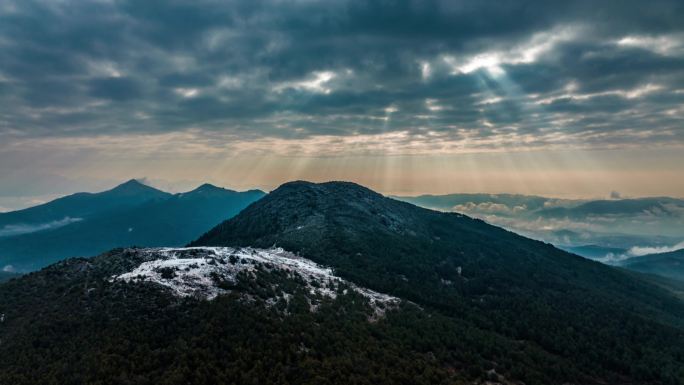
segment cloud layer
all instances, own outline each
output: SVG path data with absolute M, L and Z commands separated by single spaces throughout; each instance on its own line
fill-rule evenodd
M 636 246 L 629 249 L 628 254 L 630 256 L 642 256 L 650 254 L 657 254 L 670 252 L 682 249 L 684 249 L 684 241 L 672 246 L 647 247 Z
M 608 263 L 616 263 L 633 257 L 684 249 L 681 237 L 684 226 L 684 199 L 664 198 L 616 199 L 611 192 L 611 199 L 595 200 L 576 200 L 505 194 L 454 194 L 437 196 L 431 195 L 399 198 L 415 204 L 440 210 L 461 212 L 511 230 L 529 237 L 546 241 L 576 253 Z
M 0 237 L 13 236 L 30 233 L 62 227 L 82 220 L 82 218 L 77 218 L 65 217 L 64 219 L 38 224 L 18 224 L 6 225 L 0 228 Z
M 0 134 L 4 138 L 0 151 L 22 148 L 38 140 L 64 144 L 73 139 L 80 146 L 147 144 L 168 139 L 186 151 L 198 153 L 215 150 L 321 154 L 454 152 L 577 146 L 584 148 L 683 144 L 684 133 L 684 6 L 678 1 L 547 2 L 451 1 L 346 2 L 312 1 L 114 1 L 72 2 L 68 1 L 0 0 Z

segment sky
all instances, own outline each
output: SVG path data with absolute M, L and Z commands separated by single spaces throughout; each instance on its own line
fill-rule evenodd
M 608 197 L 612 191 L 624 196 L 684 195 L 684 1 L 373 1 L 235 1 L 0 0 L 0 212 L 28 206 L 69 192 L 102 190 L 134 177 L 170 191 L 183 191 L 205 182 L 236 189 L 260 188 L 268 191 L 289 180 L 352 180 L 388 194 L 471 192 L 504 192 L 563 197 Z

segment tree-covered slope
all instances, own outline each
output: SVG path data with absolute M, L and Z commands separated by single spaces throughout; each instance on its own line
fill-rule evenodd
M 210 300 L 176 296 L 158 284 L 135 280 L 128 282 L 114 278 L 158 257 L 154 252 L 134 249 L 119 249 L 91 259 L 69 259 L 0 286 L 0 383 L 15 384 L 242 384 L 280 383 L 285 384 L 470 384 L 489 379 L 512 385 L 514 378 L 530 384 L 556 383 L 562 378 L 572 378 L 594 384 L 595 379 L 578 371 L 568 362 L 544 351 L 531 342 L 511 340 L 473 326 L 466 320 L 451 318 L 407 302 L 388 308 L 378 317 L 367 297 L 343 284 L 337 286 L 334 298 L 316 296 L 317 304 L 312 308 L 310 288 L 324 284 L 283 274 L 266 262 L 257 267 L 254 275 L 239 275 L 238 282 L 231 282 L 227 293 Z M 242 264 L 240 259 L 218 260 L 211 258 L 208 263 Z M 188 257 L 202 258 L 203 250 L 186 250 Z
M 198 239 L 193 245 L 249 245 L 259 247 L 279 246 L 297 252 L 317 262 L 333 266 L 341 276 L 379 291 L 390 293 L 439 310 L 446 315 L 468 319 L 478 327 L 500 333 L 514 340 L 533 341 L 549 352 L 572 360 L 578 367 L 591 372 L 615 371 L 631 375 L 667 378 L 673 375 L 682 376 L 681 350 L 684 304 L 665 290 L 611 268 L 559 250 L 550 245 L 528 239 L 460 214 L 435 212 L 387 198 L 355 184 L 337 182 L 321 184 L 294 182 L 286 184 Z M 661 369 L 654 369 L 654 361 Z

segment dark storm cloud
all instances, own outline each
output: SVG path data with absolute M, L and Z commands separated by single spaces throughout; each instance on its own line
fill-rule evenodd
M 344 136 L 406 131 L 410 141 L 428 130 L 460 139 L 466 130 L 474 138 L 492 138 L 502 135 L 533 135 L 541 145 L 550 132 L 566 136 L 576 143 L 614 145 L 635 140 L 681 142 L 684 85 L 684 4 L 680 1 L 583 1 L 561 2 L 535 1 L 369 1 L 365 2 L 295 1 L 63 1 L 0 0 L 0 134 L 28 137 L 170 132 L 192 129 L 240 133 L 246 137 L 302 138 L 315 135 Z M 597 135 L 623 132 L 629 135 Z
M 89 81 L 90 94 L 95 97 L 117 101 L 122 101 L 134 99 L 140 97 L 142 94 L 142 89 L 141 84 L 132 79 L 119 77 L 110 77 L 106 78 L 96 78 Z

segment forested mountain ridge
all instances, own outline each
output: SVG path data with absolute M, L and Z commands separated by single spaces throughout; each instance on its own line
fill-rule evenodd
M 0 383 L 26 384 L 41 383 L 207 384 L 259 383 L 364 384 L 481 384 L 487 381 L 504 384 L 681 384 L 684 380 L 684 303 L 664 289 L 615 268 L 596 263 L 459 214 L 435 212 L 391 199 L 355 184 L 343 182 L 323 183 L 294 182 L 285 184 L 198 239 L 187 249 L 118 249 L 91 259 L 68 259 L 0 286 L 0 342 Z M 254 248 L 280 247 L 294 259 L 303 258 L 353 286 L 398 299 L 377 317 L 371 300 L 357 291 L 332 288 L 338 295 L 318 297 L 316 292 L 328 292 L 330 278 L 314 278 L 308 273 L 283 275 L 275 258 L 244 266 L 260 258 L 237 256 L 218 247 L 227 246 L 251 256 Z M 186 284 L 212 284 L 218 295 L 178 295 L 178 288 Z M 251 273 L 232 273 L 235 265 Z
M 218 225 L 189 246 L 240 246 L 269 247 L 274 245 L 298 252 L 318 262 L 334 266 L 339 273 L 362 281 L 372 276 L 372 285 L 387 285 L 386 289 L 414 292 L 415 282 L 407 284 L 412 276 L 419 282 L 442 287 L 443 279 L 452 283 L 446 287 L 470 293 L 486 294 L 493 289 L 503 289 L 515 286 L 517 290 L 536 284 L 556 286 L 566 284 L 591 289 L 604 285 L 609 289 L 612 283 L 623 285 L 627 291 L 632 284 L 640 285 L 616 270 L 562 251 L 551 245 L 529 239 L 462 214 L 437 212 L 388 198 L 356 184 L 345 182 L 333 182 L 318 184 L 297 181 L 285 184 L 245 209 L 237 216 Z M 684 308 L 677 302 L 672 302 L 678 316 L 684 315 Z M 635 297 L 649 303 L 649 297 L 635 293 Z M 626 294 L 618 289 L 617 296 Z M 643 291 L 650 293 L 647 285 Z
M 625 338 L 622 325 L 636 323 L 656 334 L 661 328 L 681 342 L 681 329 L 684 319 L 684 305 L 668 292 L 609 267 L 559 250 L 548 244 L 528 239 L 461 214 L 436 212 L 391 199 L 352 183 L 334 182 L 319 184 L 292 182 L 284 185 L 203 236 L 191 245 L 210 245 L 266 247 L 276 245 L 301 254 L 319 263 L 330 265 L 343 277 L 376 290 L 389 293 L 438 309 L 446 314 L 469 318 L 477 325 L 506 334 L 511 338 L 535 341 L 550 351 L 563 352 L 585 366 L 621 366 L 610 353 L 609 346 Z M 581 353 L 598 349 L 595 356 Z M 676 351 L 680 348 L 666 343 Z

